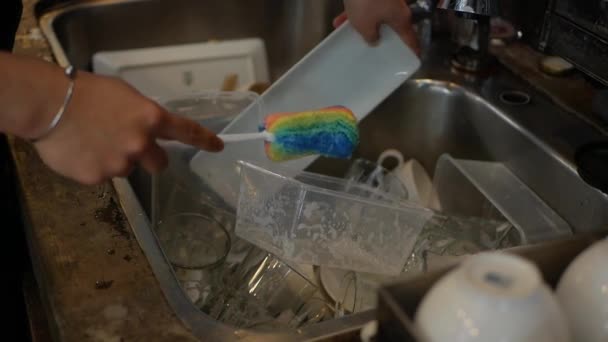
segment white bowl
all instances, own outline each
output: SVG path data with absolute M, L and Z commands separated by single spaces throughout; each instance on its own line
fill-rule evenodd
M 395 149 L 388 149 L 381 153 L 378 159 L 377 163 L 383 166 L 387 160 L 394 159 L 397 164 L 391 172 L 405 187 L 408 193 L 408 199 L 413 202 L 417 203 L 426 207 L 431 207 L 433 199 L 437 197 L 434 193 L 433 183 L 429 175 L 421 164 L 416 159 L 411 159 L 406 162 L 401 152 Z
M 405 184 L 408 191 L 420 204 L 429 207 L 434 197 L 433 192 L 433 183 L 430 177 L 422 165 L 416 159 L 410 159 L 409 161 L 405 162 L 401 168 L 394 171 L 397 173 L 397 177 Z
M 557 290 L 557 296 L 569 321 L 574 341 L 608 341 L 608 240 L 603 240 L 592 245 L 575 258 L 568 267 L 560 280 Z
M 481 253 L 465 260 L 463 264 L 438 281 L 424 298 L 416 314 L 415 321 L 422 335 L 430 342 L 487 341 L 516 342 L 551 342 L 570 341 L 566 319 L 550 289 L 544 284 L 537 268 L 530 262 L 520 257 L 501 253 Z

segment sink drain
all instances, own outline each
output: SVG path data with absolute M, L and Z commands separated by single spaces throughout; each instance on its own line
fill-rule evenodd
M 505 91 L 499 95 L 500 100 L 504 103 L 506 104 L 513 105 L 525 105 L 529 103 L 531 99 L 529 95 L 523 92 L 519 91 Z

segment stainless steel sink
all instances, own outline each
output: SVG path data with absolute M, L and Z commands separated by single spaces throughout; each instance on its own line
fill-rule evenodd
M 602 134 L 570 114 L 563 111 L 506 70 L 500 69 L 489 78 L 473 82 L 450 72 L 444 64 L 446 53 L 442 44 L 437 44 L 414 79 L 403 85 L 360 124 L 362 142 L 356 154 L 373 160 L 386 148 L 398 148 L 405 156 L 419 159 L 430 173 L 441 153 L 450 153 L 456 157 L 503 162 L 550 206 L 569 223 L 575 233 L 600 229 L 608 224 L 608 198 L 590 187 L 580 179 L 572 162 L 573 152 L 580 144 L 600 138 Z M 97 51 L 197 42 L 213 39 L 229 39 L 257 36 L 265 39 L 273 81 L 278 77 L 330 32 L 330 20 L 338 9 L 334 0 L 221 0 L 99 0 L 70 6 L 47 13 L 40 20 L 42 29 L 50 41 L 54 54 L 61 65 L 73 64 L 82 69 L 89 69 L 92 56 Z M 289 335 L 277 334 L 263 335 L 257 332 L 240 330 L 216 322 L 197 309 L 184 294 L 150 227 L 150 212 L 151 184 L 149 176 L 137 169 L 128 179 L 115 179 L 114 184 L 122 206 L 169 302 L 177 314 L 195 335 L 205 340 L 232 340 L 236 337 L 255 340 L 286 339 L 317 339 L 356 329 L 373 318 L 373 312 L 366 312 L 312 325 Z M 310 167 L 315 171 L 340 177 L 350 162 L 320 159 Z M 513 105 L 502 102 L 499 95 L 514 90 L 525 92 L 532 98 L 528 104 Z
M 90 69 L 93 53 L 104 50 L 114 50 L 204 42 L 210 40 L 223 40 L 254 37 L 260 37 L 264 39 L 271 68 L 271 76 L 275 79 L 285 71 L 329 33 L 332 15 L 337 14 L 339 2 L 327 0 L 315 1 L 282 0 L 218 1 L 178 0 L 98 0 L 84 3 L 46 14 L 40 19 L 45 32 L 52 33 L 51 45 L 60 64 L 70 63 L 79 68 Z

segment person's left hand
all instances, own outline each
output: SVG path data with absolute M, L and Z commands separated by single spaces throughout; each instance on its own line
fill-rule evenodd
M 379 37 L 379 26 L 382 24 L 387 24 L 400 36 L 402 40 L 419 55 L 419 47 L 416 35 L 411 22 L 411 12 L 404 0 L 344 0 L 345 11 L 334 19 L 333 24 L 336 29 L 348 19 L 353 26 L 369 43 L 373 43 L 377 41 Z

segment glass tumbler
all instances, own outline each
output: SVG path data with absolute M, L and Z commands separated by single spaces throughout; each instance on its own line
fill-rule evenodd
M 210 295 L 218 291 L 222 286 L 220 281 L 221 267 L 230 250 L 231 242 L 229 233 L 219 221 L 209 216 L 196 213 L 180 213 L 168 217 L 158 222 L 156 226 L 156 235 L 165 255 L 173 266 L 177 278 L 180 282 L 184 290 L 192 302 L 199 306 L 203 305 Z

